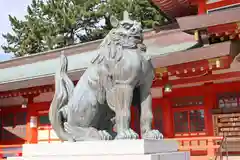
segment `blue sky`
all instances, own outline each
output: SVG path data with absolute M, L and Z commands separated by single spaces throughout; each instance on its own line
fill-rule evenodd
M 33 0 L 0 0 L 0 37 L 0 46 L 3 44 L 6 43 L 4 39 L 3 37 L 2 39 L 2 34 L 4 33 L 11 32 L 11 27 L 9 22 L 8 17 L 9 14 L 15 16 L 20 19 L 24 18 L 25 13 L 26 15 L 27 5 L 31 4 L 31 1 Z M 5 54 L 1 47 L 0 48 L 0 61 L 10 59 L 11 57 L 11 55 L 7 54 Z

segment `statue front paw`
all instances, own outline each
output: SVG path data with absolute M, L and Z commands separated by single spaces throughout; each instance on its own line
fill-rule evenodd
M 151 130 L 149 131 L 148 131 L 142 135 L 142 138 L 145 139 L 154 140 L 158 140 L 163 139 L 163 134 L 161 133 L 157 130 Z
M 102 138 L 97 129 L 96 129 L 92 127 L 87 127 L 73 126 L 71 125 L 67 122 L 64 123 L 64 127 L 65 131 L 69 134 L 69 140 L 67 141 L 73 142 L 77 141 L 92 140 L 101 140 L 101 138 Z
M 139 135 L 131 129 L 129 127 L 129 129 L 118 132 L 117 137 L 116 135 L 115 139 L 138 139 L 139 137 Z
M 101 138 L 101 140 L 112 140 L 113 138 L 107 131 L 103 130 L 99 130 L 98 132 Z

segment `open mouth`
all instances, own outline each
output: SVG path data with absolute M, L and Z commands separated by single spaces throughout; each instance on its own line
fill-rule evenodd
M 141 40 L 142 38 L 143 37 L 139 35 L 135 35 L 134 37 L 133 35 L 134 39 L 136 39 Z
M 133 36 L 134 38 L 136 43 L 142 43 L 143 39 L 142 36 L 138 35 Z

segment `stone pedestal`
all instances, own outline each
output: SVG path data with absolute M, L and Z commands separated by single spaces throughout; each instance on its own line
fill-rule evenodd
M 172 140 L 116 140 L 112 141 L 88 141 L 72 143 L 67 142 L 63 143 L 41 144 L 25 144 L 23 147 L 23 157 L 9 157 L 8 160 L 67 160 L 102 160 L 163 160 L 170 160 L 174 159 L 181 160 L 189 160 L 190 156 L 188 152 L 178 152 L 178 145 L 176 141 Z

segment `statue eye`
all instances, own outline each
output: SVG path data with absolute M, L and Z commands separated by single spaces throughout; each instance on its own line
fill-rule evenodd
M 121 36 L 125 35 L 123 33 L 119 33 L 120 37 Z
M 131 31 L 134 32 L 136 31 L 136 28 L 132 28 Z
M 125 26 L 126 29 L 130 29 L 132 27 L 128 25 Z
M 124 23 L 122 26 L 126 29 L 130 29 L 133 25 L 134 24 Z

